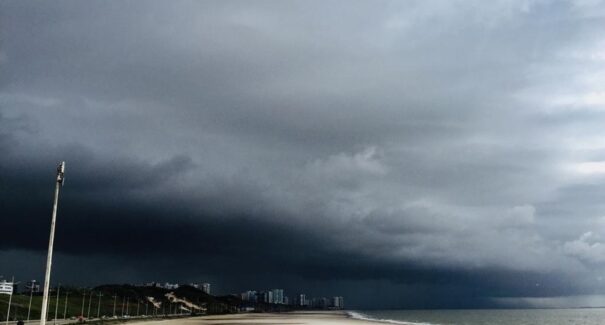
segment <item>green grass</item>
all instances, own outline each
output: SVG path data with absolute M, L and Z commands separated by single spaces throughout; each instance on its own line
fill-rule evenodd
M 65 292 L 62 291 L 59 300 L 59 304 L 57 310 L 57 318 L 62 319 L 64 315 L 68 318 L 80 316 L 82 312 L 83 296 L 82 292 L 70 292 L 67 302 L 67 310 L 65 307 Z M 15 294 L 12 298 L 10 316 L 10 320 L 27 319 L 30 296 L 26 295 Z M 128 305 L 128 314 L 132 316 L 137 315 L 137 303 L 136 298 L 131 297 L 128 304 L 124 303 L 122 297 L 118 297 L 116 300 L 115 314 L 121 317 L 123 309 L 125 314 Z M 96 317 L 99 310 L 99 298 L 98 293 L 93 293 L 92 300 L 90 300 L 90 293 L 87 292 L 84 302 L 84 316 L 88 316 L 90 302 L 90 317 Z M 101 296 L 100 315 L 110 316 L 114 316 L 114 298 L 110 295 Z M 39 319 L 41 314 L 42 296 L 33 296 L 31 306 L 31 310 L 30 319 Z M 0 295 L 0 321 L 6 320 L 6 316 L 9 298 L 9 295 Z M 49 301 L 48 314 L 49 319 L 55 319 L 55 307 L 57 303 L 57 299 L 56 294 L 53 294 Z M 140 301 L 139 306 L 139 315 L 144 314 L 146 310 L 144 301 Z M 151 314 L 153 309 L 151 305 L 147 303 L 149 306 L 147 311 Z
M 166 294 L 172 291 L 178 297 L 206 308 L 206 314 L 223 314 L 237 312 L 242 301 L 236 297 L 230 296 L 217 297 L 209 295 L 198 289 L 188 286 L 182 286 L 174 290 L 170 290 L 154 287 L 139 287 L 131 285 L 101 285 L 92 289 L 93 293 L 91 301 L 90 289 L 85 289 L 69 287 L 61 287 L 61 293 L 57 307 L 56 291 L 52 293 L 49 301 L 48 318 L 55 319 L 55 309 L 57 309 L 57 319 L 67 318 L 77 317 L 83 314 L 85 318 L 96 318 L 97 314 L 110 317 L 114 315 L 114 295 L 118 295 L 115 304 L 115 316 L 121 316 L 125 314 L 132 316 L 145 315 L 147 306 L 147 314 L 154 315 L 153 305 L 147 302 L 146 297 L 152 297 L 158 302 L 162 302 L 162 307 L 157 310 L 155 314 L 160 315 L 164 313 L 175 313 L 177 305 L 168 301 Z M 26 294 L 15 294 L 12 299 L 10 316 L 10 320 L 27 319 L 30 295 Z M 32 300 L 30 319 L 39 319 L 41 314 L 42 296 L 34 296 Z M 292 306 L 266 304 L 256 304 L 257 310 L 270 311 L 281 311 L 292 310 Z M 0 295 L 0 322 L 5 321 L 9 297 L 8 295 Z M 69 296 L 66 307 L 65 298 L 68 291 Z M 99 293 L 104 294 L 101 298 L 99 310 Z M 139 304 L 137 313 L 137 301 Z

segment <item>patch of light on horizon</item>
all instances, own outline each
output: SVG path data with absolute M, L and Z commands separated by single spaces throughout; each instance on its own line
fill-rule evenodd
M 605 136 L 575 136 L 561 139 L 560 142 L 561 146 L 570 150 L 571 158 L 576 158 L 575 161 L 582 160 L 581 158 L 574 155 L 580 153 L 587 151 L 601 150 L 605 149 Z
M 570 308 L 593 307 L 605 307 L 605 295 L 580 295 L 576 296 L 544 297 L 508 297 L 500 298 L 502 297 L 492 298 L 492 301 L 503 307 L 509 307 L 516 308 L 520 307 L 543 308 Z M 595 279 L 596 282 L 600 281 L 599 279 Z
M 588 48 L 580 49 L 576 48 L 565 51 L 559 52 L 559 57 L 565 59 L 569 59 L 585 61 L 593 61 L 598 62 L 605 61 L 605 41 L 597 41 Z
M 553 98 L 549 102 L 550 105 L 557 107 L 561 107 L 569 109 L 584 109 L 588 108 L 593 109 L 605 109 L 605 91 L 595 91 L 593 92 L 589 92 L 579 95 L 565 95 Z
M 572 170 L 577 173 L 582 174 L 590 174 L 588 175 L 597 174 L 601 174 L 605 173 L 605 161 L 597 161 L 595 162 L 585 162 L 574 164 L 571 167 Z

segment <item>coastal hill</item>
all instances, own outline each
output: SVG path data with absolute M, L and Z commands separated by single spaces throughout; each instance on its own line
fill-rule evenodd
M 114 317 L 146 315 L 161 317 L 167 314 L 221 314 L 234 313 L 246 307 L 250 307 L 259 312 L 288 311 L 298 309 L 294 306 L 263 303 L 254 303 L 244 302 L 238 297 L 230 295 L 226 296 L 213 296 L 191 286 L 183 285 L 176 289 L 167 289 L 158 287 L 108 284 L 90 288 L 61 287 L 60 296 L 57 307 L 56 288 L 51 291 L 49 303 L 49 318 L 54 319 L 56 309 L 58 319 L 83 316 L 87 318 L 95 318 L 99 316 Z M 27 319 L 30 297 L 29 293 L 17 293 L 12 296 L 10 320 Z M 32 298 L 30 319 L 39 319 L 42 299 L 41 293 L 36 293 Z M 0 319 L 6 319 L 7 304 L 9 299 L 9 295 L 0 295 Z

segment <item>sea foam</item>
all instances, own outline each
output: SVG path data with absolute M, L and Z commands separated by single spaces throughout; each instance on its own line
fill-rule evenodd
M 362 313 L 358 311 L 347 311 L 348 316 L 355 319 L 365 320 L 369 321 L 378 322 L 389 324 L 412 325 L 439 325 L 437 324 L 432 323 L 416 322 L 411 322 L 401 321 L 389 319 L 378 319 Z

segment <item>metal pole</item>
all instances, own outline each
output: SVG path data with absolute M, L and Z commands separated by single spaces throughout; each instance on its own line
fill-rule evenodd
M 81 313 L 81 317 L 84 318 L 84 311 L 85 301 L 86 293 L 84 289 L 83 296 L 82 306 Z
M 69 292 L 70 291 L 66 292 L 65 304 L 63 316 L 63 319 L 66 319 L 66 315 L 68 303 L 68 298 Z
M 117 295 L 114 295 L 114 300 L 113 313 L 113 317 L 117 316 L 116 315 L 116 307 Z
M 60 293 L 60 283 L 58 284 L 57 295 L 55 310 L 54 321 L 53 325 L 54 324 L 56 324 L 58 309 Z
M 139 300 L 137 300 L 137 318 L 139 315 Z
M 50 234 L 45 277 L 43 298 L 40 321 L 40 325 L 45 325 L 48 311 L 47 309 L 48 305 L 48 296 L 49 292 L 50 278 L 52 263 L 53 247 L 55 231 L 56 218 L 60 188 L 62 185 L 64 180 L 65 162 L 61 162 L 57 169 L 57 173 L 56 184 L 53 208 L 52 214 Z
M 35 280 L 32 280 L 31 282 L 31 286 L 30 295 L 28 311 L 27 317 L 27 321 L 28 323 L 30 319 L 31 305 L 32 305 L 33 291 L 35 284 Z
M 14 275 L 11 280 L 11 292 L 9 298 L 7 316 L 6 321 L 6 325 L 8 325 L 9 321 L 11 305 L 12 301 L 12 297 L 14 293 Z
M 123 296 L 122 311 L 122 318 L 124 315 L 124 310 L 125 302 L 126 298 L 124 297 Z
M 90 295 L 88 309 L 87 314 L 87 318 L 90 318 L 90 312 L 92 300 L 93 292 L 92 290 L 90 293 Z
M 100 313 L 101 301 L 101 297 L 103 296 L 101 292 L 99 294 L 99 300 L 97 314 L 97 318 L 100 318 Z
M 129 296 L 126 301 L 126 315 L 129 315 Z
M 146 303 L 145 306 L 145 316 L 148 316 L 148 303 Z

